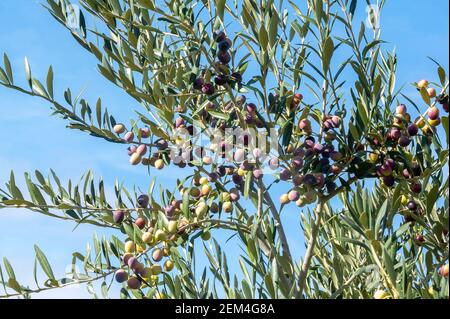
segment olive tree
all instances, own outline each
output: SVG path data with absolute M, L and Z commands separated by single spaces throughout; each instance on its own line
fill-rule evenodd
M 147 194 L 127 189 L 117 181 L 113 199 L 105 195 L 105 184 L 89 171 L 77 183 L 61 181 L 52 169 L 47 177 L 40 172 L 25 173 L 26 190 L 19 190 L 13 172 L 1 192 L 0 208 L 20 207 L 78 224 L 89 224 L 110 229 L 116 233 L 110 238 L 94 239 L 91 250 L 73 253 L 71 274 L 58 280 L 43 252 L 35 245 L 37 263 L 47 277 L 42 285 L 36 276 L 36 288 L 17 281 L 12 266 L 5 257 L 0 271 L 5 297 L 22 296 L 84 282 L 95 296 L 93 283 L 100 280 L 105 297 L 113 279 L 122 284 L 121 298 L 448 298 L 448 126 L 448 117 L 439 114 L 448 111 L 448 79 L 444 68 L 437 63 L 436 79 L 411 82 L 418 96 L 407 96 L 396 86 L 396 53 L 385 50 L 376 12 L 370 10 L 368 21 L 357 19 L 355 12 L 364 10 L 367 2 L 352 0 L 259 1 L 193 0 L 81 0 L 73 4 L 68 0 L 46 0 L 45 8 L 97 62 L 98 72 L 136 101 L 135 119 L 118 121 L 99 99 L 93 103 L 66 90 L 60 98 L 53 88 L 54 74 L 50 66 L 46 79 L 35 78 L 25 58 L 26 84 L 16 83 L 7 54 L 0 72 L 0 85 L 48 101 L 55 115 L 68 122 L 67 127 L 127 148 L 131 163 L 150 176 Z M 300 258 L 289 249 L 299 238 L 288 238 L 283 214 L 299 215 L 297 228 L 305 237 L 305 254 Z M 175 190 L 156 185 L 166 166 L 177 166 L 181 173 Z M 235 252 L 225 252 L 215 237 L 220 231 L 238 239 Z M 192 265 L 200 253 L 209 265 L 199 274 Z M 283 196 L 274 199 L 273 190 L 283 190 Z M 230 272 L 231 262 L 238 271 Z

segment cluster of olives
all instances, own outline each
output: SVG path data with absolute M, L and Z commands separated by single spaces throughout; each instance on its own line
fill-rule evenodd
M 158 275 L 164 271 L 169 273 L 174 267 L 174 262 L 169 258 L 171 254 L 170 247 L 175 240 L 179 231 L 179 227 L 183 227 L 183 224 L 174 220 L 170 220 L 165 228 L 156 229 L 156 220 L 148 220 L 142 214 L 134 220 L 134 224 L 143 231 L 141 239 L 142 245 L 131 240 L 127 240 L 124 245 L 124 249 L 125 253 L 122 258 L 123 266 L 116 271 L 115 277 L 117 282 L 121 283 L 126 281 L 129 289 L 137 289 L 141 287 L 144 282 L 147 285 L 155 285 L 158 281 Z M 118 209 L 113 212 L 113 221 L 118 224 L 131 221 L 131 217 L 124 209 Z M 151 255 L 153 263 L 148 266 L 139 261 L 140 255 L 147 251 L 147 246 L 153 249 Z M 138 197 L 137 203 L 138 209 L 147 209 L 149 204 L 149 197 L 144 194 Z M 167 257 L 162 266 L 158 263 L 162 262 L 164 257 Z

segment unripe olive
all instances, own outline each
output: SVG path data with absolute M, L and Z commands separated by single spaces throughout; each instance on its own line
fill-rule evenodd
M 196 216 L 200 218 L 203 218 L 207 213 L 209 209 L 209 208 L 204 202 L 200 202 L 196 208 L 195 211 Z
M 233 209 L 233 206 L 231 202 L 227 201 L 225 201 L 222 206 L 223 210 L 227 213 L 231 213 Z
M 208 241 L 211 237 L 211 233 L 210 231 L 204 230 L 201 235 L 201 237 L 204 241 Z
M 170 222 L 169 220 L 168 227 L 168 231 L 171 235 L 172 234 L 177 232 L 178 225 L 177 221 L 171 220 Z
M 289 202 L 289 199 L 288 194 L 283 194 L 281 195 L 279 200 L 281 204 L 285 204 Z
M 140 289 L 138 288 L 142 285 L 141 284 L 140 280 L 136 277 L 132 277 L 128 279 L 127 284 L 130 289 Z
M 113 129 L 115 133 L 120 134 L 124 133 L 126 129 L 124 125 L 120 123 L 118 124 L 116 124 Z
M 379 290 L 375 291 L 374 295 L 374 299 L 385 299 L 389 297 L 388 293 L 382 290 Z
M 143 268 L 143 269 L 141 273 L 140 272 L 141 277 L 148 279 L 150 279 L 152 275 L 152 272 L 150 267 L 147 267 Z
M 130 156 L 130 164 L 135 165 L 139 164 L 141 162 L 142 158 L 140 154 L 136 152 L 134 153 Z
M 296 201 L 296 205 L 299 207 L 302 207 L 306 205 L 305 199 L 303 196 Z
M 167 272 L 171 272 L 169 271 L 173 270 L 174 266 L 174 262 L 171 260 L 169 259 L 165 261 L 164 266 L 164 270 Z
M 125 244 L 125 252 L 130 253 L 131 253 L 135 252 L 136 248 L 136 246 L 134 242 L 132 241 L 127 241 Z
M 157 248 L 152 251 L 152 257 L 154 261 L 159 262 L 161 259 L 162 261 L 163 255 L 163 251 L 159 248 Z
M 222 202 L 226 202 L 231 200 L 230 194 L 227 192 L 222 192 L 220 195 L 219 200 Z
M 441 123 L 441 119 L 439 118 L 433 120 L 429 119 L 428 121 L 430 125 L 434 127 L 439 125 Z
M 169 248 L 168 247 L 164 247 L 162 250 L 163 252 L 163 256 L 166 257 L 170 256 L 171 254 L 171 252 Z
M 162 269 L 160 265 L 158 264 L 153 264 L 150 268 L 153 275 L 159 275 L 162 271 Z
M 163 230 L 159 229 L 158 229 L 155 234 L 155 237 L 156 241 L 165 241 L 167 239 L 167 235 Z
M 374 153 L 369 153 L 368 158 L 369 162 L 374 163 L 376 163 L 378 160 L 378 156 L 379 158 L 378 154 Z
M 154 164 L 154 167 L 159 170 L 163 169 L 164 167 L 164 161 L 161 159 L 157 159 Z
M 205 165 L 211 165 L 213 161 L 213 158 L 209 156 L 203 156 L 202 159 L 202 163 Z
M 154 243 L 153 236 L 154 235 L 150 232 L 145 232 L 143 233 L 141 238 L 144 243 L 151 245 Z
M 127 272 L 123 269 L 118 269 L 115 274 L 115 278 L 118 283 L 122 283 L 128 280 L 128 276 Z
M 424 119 L 421 117 L 420 117 L 416 119 L 415 123 L 418 127 L 418 128 L 422 129 L 425 125 L 426 124 Z
M 202 194 L 201 193 L 200 189 L 199 189 L 195 187 L 193 188 L 191 188 L 190 193 L 191 196 L 194 197 L 198 197 Z
M 426 80 L 420 80 L 417 84 L 418 88 L 427 88 L 429 84 L 430 83 Z
M 406 206 L 408 202 L 408 198 L 404 195 L 402 195 L 401 198 L 401 204 L 405 206 Z
M 207 195 L 211 192 L 212 188 L 209 184 L 206 184 L 202 186 L 201 191 L 202 195 Z
M 317 195 L 315 191 L 313 190 L 306 192 L 303 196 L 304 201 L 308 204 L 314 203 L 317 199 Z

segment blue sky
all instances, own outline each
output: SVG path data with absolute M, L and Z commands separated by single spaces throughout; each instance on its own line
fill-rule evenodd
M 0 87 L 0 183 L 4 184 L 12 168 L 18 177 L 23 172 L 38 169 L 45 173 L 52 167 L 64 181 L 70 178 L 76 180 L 88 169 L 92 169 L 96 176 L 103 176 L 107 184 L 112 185 L 116 176 L 130 186 L 136 184 L 147 190 L 149 179 L 140 169 L 130 166 L 123 146 L 108 143 L 79 132 L 66 129 L 64 121 L 49 116 L 49 105 L 42 101 Z M 99 96 L 117 119 L 126 122 L 133 116 L 132 110 L 137 107 L 134 101 L 104 79 L 97 73 L 94 59 L 76 43 L 73 39 L 46 11 L 38 0 L 1 0 L 0 5 L 0 53 L 7 52 L 15 70 L 15 78 L 23 82 L 23 59 L 27 55 L 35 78 L 44 78 L 49 64 L 53 65 L 55 76 L 55 91 L 60 93 L 67 87 L 71 87 L 74 94 L 85 88 L 84 97 L 93 103 Z M 399 85 L 424 78 L 436 79 L 436 67 L 426 56 L 436 58 L 448 71 L 448 1 L 442 0 L 418 1 L 388 0 L 381 17 L 382 38 L 389 42 L 386 48 L 396 48 L 399 60 L 397 79 Z M 94 228 L 87 226 L 79 227 L 72 233 L 73 224 L 44 217 L 31 212 L 7 209 L 0 211 L 0 257 L 7 256 L 15 267 L 20 282 L 32 284 L 33 244 L 38 244 L 46 253 L 57 275 L 62 275 L 70 262 L 72 251 L 84 252 L 86 244 L 91 241 Z M 289 238 L 299 238 L 293 252 L 300 254 L 303 250 L 303 243 L 298 228 L 298 214 L 285 214 L 284 219 L 290 226 L 287 230 Z M 35 297 L 81 298 L 90 296 L 83 287 L 56 290 Z M 158 179 L 159 183 L 172 184 L 176 175 L 171 168 L 162 172 Z M 364 8 L 359 6 L 357 14 L 365 15 Z M 406 93 L 414 93 L 413 89 L 405 89 Z

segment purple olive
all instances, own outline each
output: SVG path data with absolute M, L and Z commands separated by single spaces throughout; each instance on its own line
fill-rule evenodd
M 166 150 L 168 147 L 168 142 L 162 139 L 156 142 L 157 148 L 160 150 Z
M 118 283 L 122 283 L 128 280 L 128 276 L 127 272 L 123 269 L 118 269 L 115 274 L 115 278 Z
M 132 277 L 128 279 L 127 284 L 130 289 L 138 289 L 141 285 L 141 284 L 140 280 L 136 277 Z
M 231 60 L 231 55 L 226 51 L 220 51 L 218 54 L 218 58 L 220 62 L 224 64 L 228 64 Z
M 314 144 L 313 148 L 314 152 L 316 152 L 318 154 L 322 153 L 323 149 L 323 145 L 322 145 L 318 143 L 317 143 L 315 144 Z
M 397 128 L 392 128 L 390 131 L 390 136 L 393 140 L 397 140 L 399 139 L 401 135 L 401 131 Z
M 253 103 L 248 103 L 246 109 L 247 107 L 247 111 L 251 113 L 255 112 L 257 108 L 257 106 Z
M 411 182 L 410 188 L 413 193 L 420 193 L 422 190 L 422 186 L 421 184 L 417 182 L 413 182 L 412 184 Z
M 387 158 L 384 164 L 389 167 L 393 170 L 396 168 L 396 164 L 394 160 L 390 158 L 388 160 Z
M 124 136 L 124 140 L 127 142 L 132 142 L 134 138 L 134 133 L 131 131 L 127 132 Z
M 204 79 L 200 77 L 200 78 L 195 79 L 193 85 L 194 89 L 199 90 L 201 90 L 203 85 L 204 85 Z
M 220 51 L 226 51 L 230 49 L 232 44 L 231 40 L 229 38 L 225 38 L 225 39 L 221 41 L 218 43 L 218 47 Z
M 305 185 L 312 186 L 316 185 L 316 181 L 317 182 L 315 177 L 311 174 L 306 174 L 303 178 L 303 182 Z
M 414 200 L 410 200 L 407 204 L 407 208 L 411 211 L 416 211 L 418 207 L 417 208 L 417 204 Z
M 342 153 L 336 151 L 332 151 L 334 152 L 331 152 L 330 157 L 333 161 L 338 161 L 342 159 L 343 157 Z
M 130 156 L 136 152 L 137 148 L 135 145 L 133 145 L 127 148 L 128 152 L 129 157 Z
M 288 194 L 288 199 L 291 201 L 296 201 L 298 200 L 300 196 L 299 192 L 295 190 L 291 190 Z
M 177 128 L 181 127 L 185 123 L 183 118 L 177 118 L 175 121 L 175 128 Z
M 144 194 L 143 194 L 139 196 L 137 200 L 138 206 L 141 208 L 146 208 L 148 206 L 149 200 L 149 196 Z
M 259 179 L 263 177 L 263 173 L 261 169 L 255 169 L 253 172 L 253 176 L 257 179 Z
M 403 177 L 407 179 L 409 179 L 411 177 L 409 172 L 407 168 L 405 168 L 402 172 Z
M 172 218 L 175 212 L 175 207 L 173 205 L 170 205 L 166 206 L 164 210 L 165 210 L 165 213 L 168 218 Z
M 407 131 L 408 129 L 408 133 L 410 136 L 414 136 L 418 134 L 418 126 L 414 123 L 413 123 L 409 125 Z
M 117 210 L 113 212 L 113 218 L 114 222 L 118 224 L 123 222 L 125 216 L 125 212 L 122 210 Z
M 233 72 L 231 75 L 231 79 L 232 79 L 237 82 L 241 82 L 242 80 L 242 75 L 238 72 Z
M 270 158 L 269 165 L 271 169 L 277 169 L 279 165 L 279 161 L 278 158 L 272 158 L 271 160 Z
M 241 176 L 237 174 L 233 174 L 232 177 L 232 179 L 235 184 L 239 184 L 243 183 L 243 180 Z
M 422 170 L 420 165 L 417 163 L 413 163 L 411 166 L 412 172 L 414 177 L 417 177 L 421 175 L 422 174 Z
M 296 186 L 300 186 L 302 184 L 303 180 L 303 176 L 301 175 L 297 175 L 293 177 L 293 184 Z
M 214 78 L 214 81 L 216 85 L 222 86 L 226 84 L 228 79 L 227 77 L 223 75 L 219 75 Z
M 280 179 L 285 181 L 289 179 L 290 177 L 291 179 L 291 174 L 289 170 L 285 169 L 283 169 L 280 174 Z
M 219 32 L 216 34 L 215 34 L 214 38 L 216 42 L 220 42 L 226 39 L 226 35 L 225 32 L 221 31 Z
M 316 184 L 321 187 L 322 187 L 325 181 L 325 179 L 323 174 L 316 174 L 315 178 L 316 180 Z
M 401 147 L 405 147 L 409 145 L 411 141 L 409 137 L 405 135 L 402 135 L 398 140 L 398 142 Z
M 127 264 L 130 268 L 131 269 L 135 270 L 138 267 L 139 261 L 136 257 L 132 257 L 128 259 L 128 263 Z
M 384 176 L 384 177 L 391 176 L 393 172 L 392 168 L 388 165 L 384 164 L 385 165 L 380 166 L 378 170 L 379 175 Z
M 393 176 L 383 176 L 383 178 L 382 179 L 385 186 L 390 187 L 394 186 L 395 182 L 395 180 Z
M 210 95 L 214 94 L 215 90 L 213 85 L 210 83 L 205 83 L 207 84 L 203 84 L 202 89 L 201 87 L 202 93 L 209 95 Z

